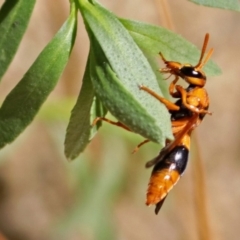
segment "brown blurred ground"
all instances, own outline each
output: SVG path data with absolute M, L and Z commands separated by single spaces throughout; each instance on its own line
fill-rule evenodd
M 216 240 L 239 239 L 240 205 L 240 133 L 239 129 L 240 111 L 239 103 L 240 99 L 240 56 L 240 14 L 235 12 L 220 10 L 197 6 L 187 1 L 170 1 L 170 9 L 175 31 L 200 47 L 206 32 L 210 33 L 210 46 L 214 48 L 213 60 L 221 67 L 223 74 L 218 77 L 209 78 L 206 86 L 210 96 L 211 102 L 210 110 L 214 113 L 212 117 L 207 117 L 197 131 L 207 186 L 207 208 L 211 228 L 212 238 Z M 50 233 L 56 221 L 62 216 L 75 204 L 77 188 L 81 189 L 81 184 L 77 185 L 72 178 L 73 171 L 63 156 L 63 139 L 67 122 L 64 120 L 50 123 L 39 116 L 28 129 L 16 141 L 1 152 L 0 185 L 0 230 L 10 239 L 61 239 L 53 237 Z M 154 156 L 149 149 L 146 153 L 140 152 L 133 156 L 129 155 L 130 166 L 128 166 L 129 182 L 118 198 L 114 208 L 115 228 L 119 239 L 143 240 L 148 239 L 187 239 L 194 240 L 200 239 L 197 229 L 197 221 L 194 208 L 195 201 L 193 196 L 194 192 L 192 165 L 195 163 L 193 158 L 186 173 L 174 190 L 157 218 L 153 213 L 153 208 L 146 208 L 144 204 L 144 192 L 147 184 L 149 171 L 145 171 L 143 167 L 145 161 Z M 54 1 L 42 0 L 37 2 L 29 27 L 20 46 L 19 50 L 1 84 L 0 92 L 2 100 L 21 77 L 42 49 L 57 31 L 68 14 L 68 1 Z M 75 97 L 78 93 L 86 61 L 88 49 L 88 41 L 80 16 L 78 37 L 69 63 L 57 87 L 48 100 L 57 104 L 58 100 Z M 119 1 L 101 0 L 103 4 L 121 17 L 144 21 L 160 25 L 164 23 L 159 11 L 160 1 L 148 1 L 144 0 L 134 1 Z M 93 142 L 88 151 L 98 156 L 98 148 L 109 148 L 101 145 L 100 137 Z M 83 238 L 82 232 L 75 229 L 64 239 L 95 239 L 90 237 Z M 134 164 L 142 164 L 136 171 Z

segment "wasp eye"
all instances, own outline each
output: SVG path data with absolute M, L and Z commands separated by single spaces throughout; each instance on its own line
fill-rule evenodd
M 203 75 L 200 71 L 196 71 L 195 72 L 194 67 L 190 66 L 186 66 L 181 68 L 181 73 L 186 76 L 188 77 L 192 77 L 196 78 L 205 79 L 205 75 L 204 77 Z

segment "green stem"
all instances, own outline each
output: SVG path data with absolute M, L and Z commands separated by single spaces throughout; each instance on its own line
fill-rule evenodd
M 70 13 L 71 15 L 75 15 L 76 20 L 77 18 L 77 5 L 76 0 L 70 0 Z

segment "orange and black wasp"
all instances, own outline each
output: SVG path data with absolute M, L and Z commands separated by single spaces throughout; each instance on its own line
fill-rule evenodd
M 167 140 L 164 148 L 160 152 L 158 156 L 146 163 L 146 168 L 154 166 L 150 180 L 148 185 L 146 205 L 156 205 L 155 212 L 157 214 L 169 192 L 178 181 L 186 168 L 190 147 L 190 137 L 191 133 L 201 122 L 206 114 L 212 114 L 208 110 L 209 104 L 209 100 L 207 92 L 204 88 L 206 81 L 206 76 L 202 69 L 213 53 L 213 49 L 210 50 L 204 60 L 204 56 L 209 38 L 209 34 L 206 34 L 200 58 L 198 63 L 195 67 L 189 64 L 183 64 L 172 61 L 167 61 L 161 53 L 159 53 L 166 66 L 165 68 L 160 69 L 160 72 L 167 73 L 174 76 L 174 80 L 170 83 L 169 90 L 170 95 L 178 100 L 174 103 L 158 95 L 154 91 L 143 85 L 138 88 L 145 91 L 157 99 L 167 107 L 171 116 L 172 131 L 175 139 L 172 141 Z M 102 120 L 125 129 L 131 131 L 129 128 L 120 122 L 115 122 L 103 117 L 99 117 L 94 120 L 93 125 L 94 125 L 100 120 Z M 183 88 L 182 86 L 176 84 L 178 81 L 180 77 L 189 84 L 187 88 Z M 138 148 L 150 141 L 147 139 L 138 145 L 134 152 L 138 150 Z
M 153 91 L 145 86 L 141 86 L 140 89 L 144 90 L 156 98 L 166 106 L 171 116 L 172 130 L 175 139 L 172 141 L 167 140 L 164 148 L 160 152 L 158 156 L 151 161 L 147 162 L 146 167 L 154 166 L 148 187 L 147 194 L 146 205 L 156 204 L 155 213 L 157 214 L 169 192 L 178 181 L 186 168 L 190 147 L 190 139 L 191 133 L 201 122 L 206 114 L 212 114 L 208 110 L 209 104 L 209 100 L 207 92 L 204 87 L 206 80 L 206 76 L 202 69 L 213 53 L 213 48 L 208 52 L 207 56 L 203 60 L 209 38 L 209 34 L 206 34 L 200 58 L 198 63 L 195 67 L 189 64 L 179 64 L 181 63 L 166 60 L 160 52 L 160 56 L 167 67 L 159 70 L 163 73 L 168 73 L 175 76 L 169 87 L 170 96 L 179 99 L 174 103 L 158 95 Z M 176 84 L 180 77 L 189 84 L 187 88 L 183 88 L 182 86 Z

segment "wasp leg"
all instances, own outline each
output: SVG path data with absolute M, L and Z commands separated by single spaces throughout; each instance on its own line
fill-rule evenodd
M 175 87 L 177 82 L 179 78 L 177 75 L 174 80 L 170 83 L 169 90 L 170 95 L 175 98 L 180 98 L 181 96 L 178 91 L 177 92 Z
M 99 117 L 95 118 L 92 124 L 92 126 L 95 126 L 96 125 L 98 121 L 104 121 L 111 124 L 122 128 L 128 131 L 132 132 L 129 128 L 120 122 L 119 121 L 117 122 L 111 120 L 103 117 Z M 149 139 L 145 139 L 145 140 L 136 146 L 132 152 L 133 154 L 137 152 L 138 151 L 140 147 L 149 142 L 151 141 Z
M 116 122 L 108 119 L 104 117 L 98 117 L 96 118 L 95 118 L 92 124 L 92 126 L 95 126 L 96 125 L 98 121 L 104 121 L 116 126 L 123 128 L 126 130 L 131 132 L 131 130 L 126 126 L 120 122 L 118 121 Z
M 151 141 L 149 139 L 145 139 L 145 140 L 141 142 L 141 143 L 136 146 L 132 152 L 132 154 L 136 153 L 139 149 L 140 147 L 149 142 Z
M 198 118 L 198 116 L 196 113 L 189 121 L 183 130 L 177 134 L 176 133 L 175 140 L 170 143 L 160 151 L 161 155 L 159 159 L 160 162 L 173 148 L 174 148 L 181 143 L 181 142 L 186 135 L 190 135 L 192 130 L 196 127 Z
M 181 93 L 181 96 L 182 102 L 186 108 L 187 108 L 191 111 L 197 113 L 202 113 L 212 115 L 212 113 L 204 109 L 199 109 L 199 108 L 194 106 L 187 103 L 187 98 L 188 94 L 184 88 L 178 85 L 177 84 L 176 88 L 179 93 Z
M 190 135 L 192 130 L 196 127 L 197 122 L 198 118 L 198 114 L 194 114 L 189 120 L 189 121 L 184 128 L 184 129 L 177 134 L 176 133 L 175 139 L 164 147 L 160 152 L 158 156 L 149 161 L 145 164 L 145 167 L 148 168 L 162 161 L 170 151 L 178 145 L 180 144 L 183 139 L 187 134 Z
M 172 76 L 171 72 L 170 75 L 164 79 L 162 80 L 167 80 Z M 162 73 L 164 73 L 164 70 L 160 69 L 158 70 Z
M 166 106 L 168 110 L 177 111 L 181 108 L 180 107 L 168 100 L 160 96 L 152 90 L 147 87 L 143 85 L 139 86 L 140 90 L 144 90 L 145 91 L 154 97 Z
M 189 118 L 185 118 L 184 120 L 184 118 L 180 120 L 175 120 L 171 122 L 172 124 L 171 123 L 172 131 L 173 135 L 175 136 L 184 129 L 189 121 Z

